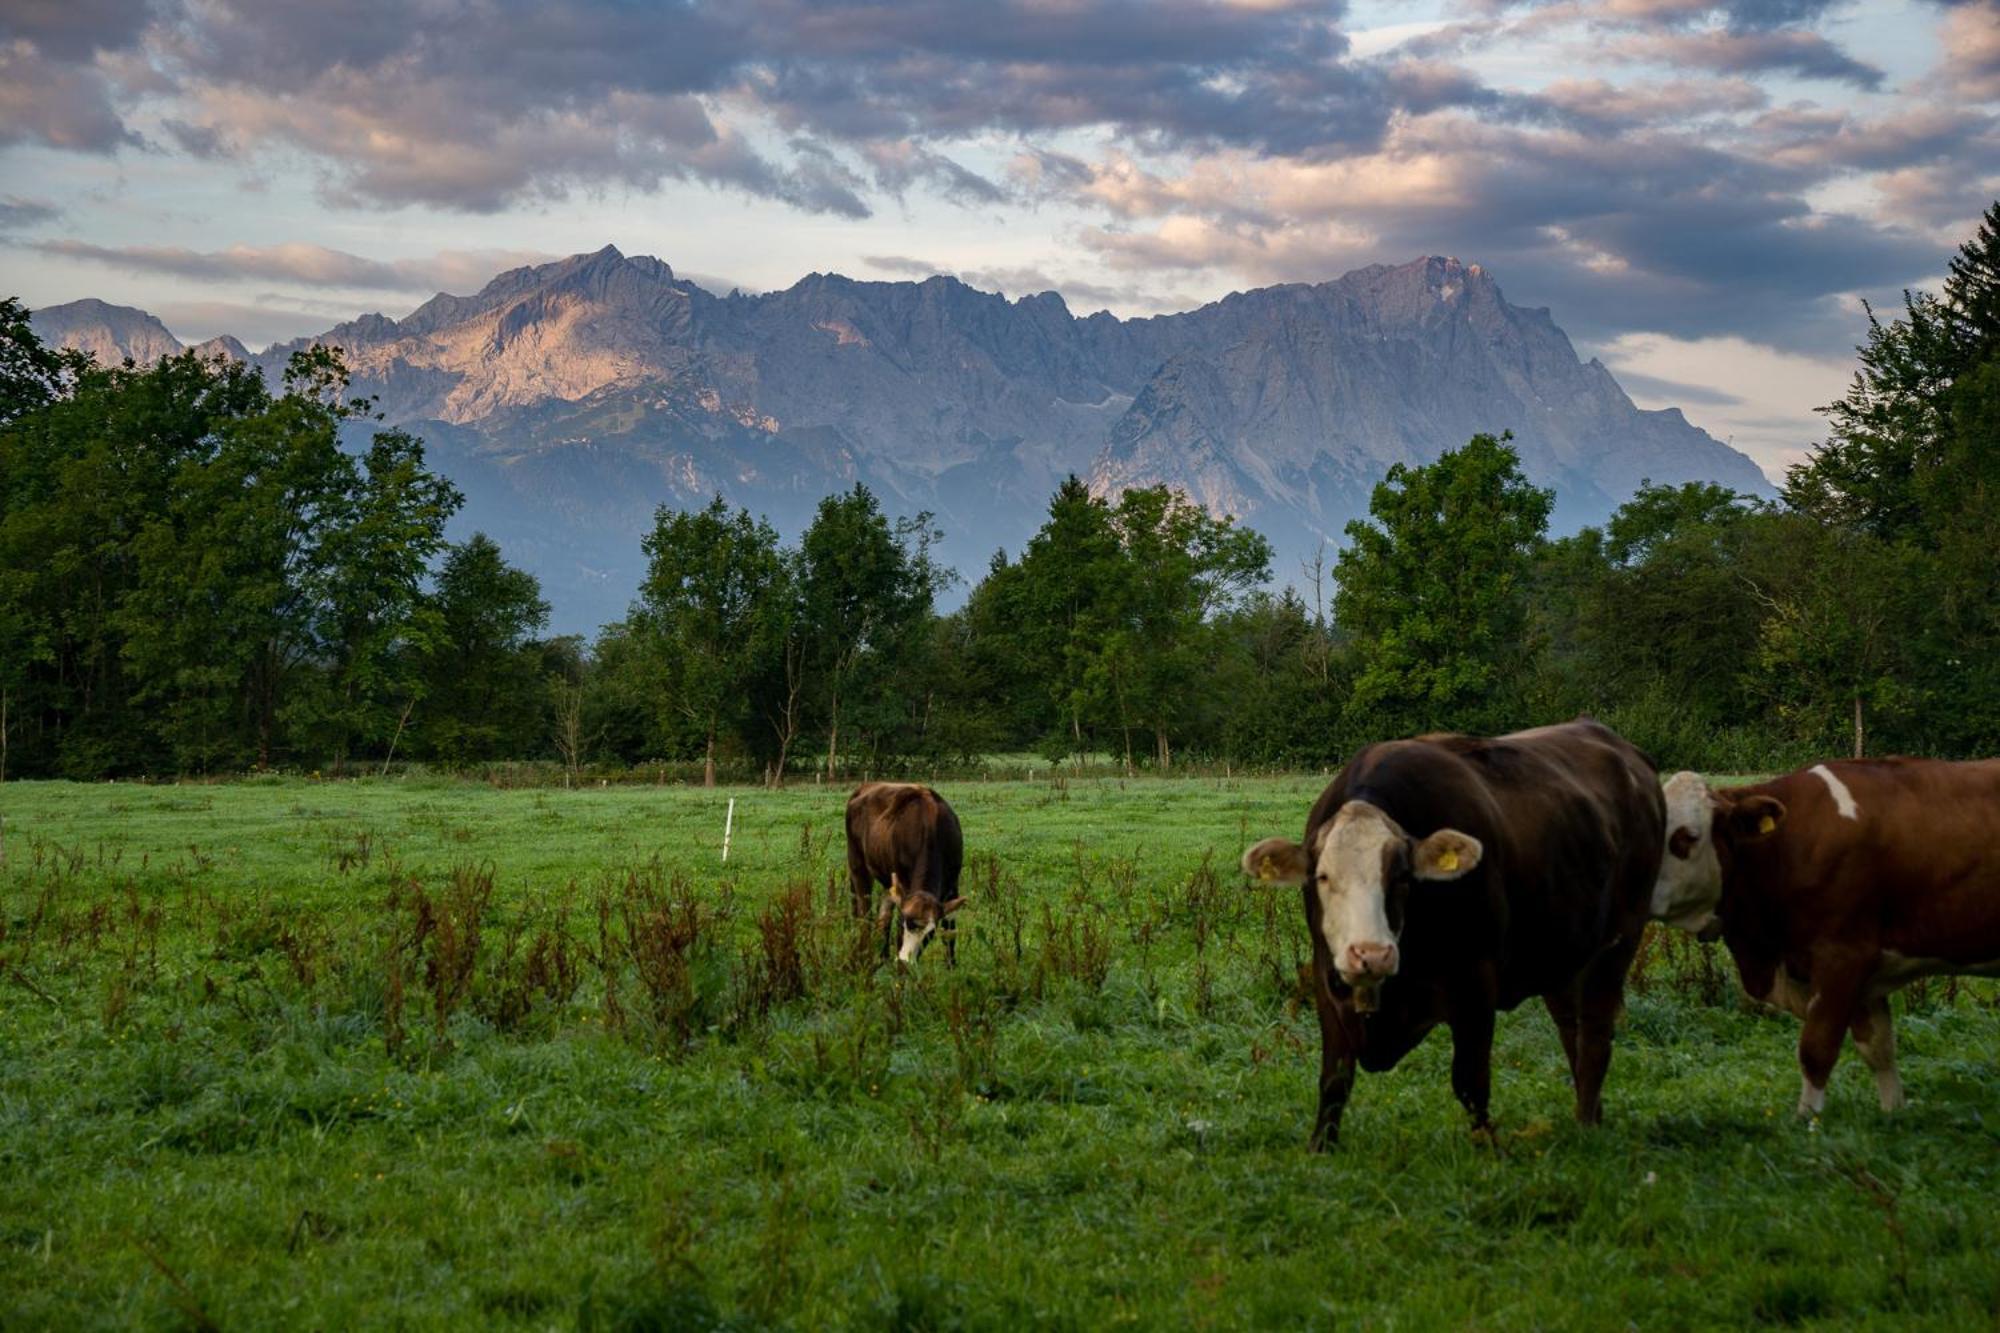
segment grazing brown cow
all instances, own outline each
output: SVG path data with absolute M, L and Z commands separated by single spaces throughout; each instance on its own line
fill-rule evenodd
M 847 857 L 855 915 L 864 918 L 870 909 L 873 885 L 881 884 L 888 890 L 880 911 L 885 959 L 896 935 L 893 923 L 900 917 L 902 928 L 898 959 L 905 964 L 915 962 L 935 934 L 943 933 L 948 962 L 955 965 L 955 925 L 951 918 L 965 902 L 957 893 L 963 858 L 962 832 L 957 817 L 946 801 L 931 788 L 915 784 L 872 782 L 861 785 L 850 797 L 846 812 Z
M 1303 907 L 1314 954 L 1315 1000 L 1323 1040 L 1318 1110 L 1310 1142 L 1316 1151 L 1334 1140 L 1358 1065 L 1372 1072 L 1390 1069 L 1438 1023 L 1452 1034 L 1451 1086 L 1479 1129 L 1487 1128 L 1495 1013 L 1540 995 L 1555 1022 L 1574 1078 L 1578 1120 L 1596 1123 L 1624 980 L 1646 923 L 1664 835 L 1661 788 L 1646 756 L 1601 724 L 1581 720 L 1490 739 L 1442 734 L 1370 745 L 1348 762 L 1310 811 L 1303 844 L 1267 838 L 1244 853 L 1244 870 L 1259 879 L 1303 886 Z
M 1669 836 L 1656 903 L 1673 923 L 1699 930 L 1716 914 L 1746 992 L 1802 1018 L 1800 1115 L 1818 1115 L 1842 1039 L 1849 1032 L 1875 1077 L 1880 1104 L 1886 1112 L 1904 1104 L 1887 995 L 1918 977 L 1943 974 L 2000 975 L 2000 760 L 1962 763 L 1908 759 L 1829 761 L 1759 784 L 1713 790 L 1696 773 L 1678 773 L 1667 783 Z

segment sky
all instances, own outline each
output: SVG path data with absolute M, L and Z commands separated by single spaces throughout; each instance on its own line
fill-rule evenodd
M 1441 253 L 1486 265 L 1514 304 L 1549 307 L 1584 355 L 1601 357 L 1642 407 L 1675 406 L 1776 474 L 1824 434 L 1814 409 L 1843 392 L 1870 303 L 1893 308 L 1905 287 L 1933 287 L 2000 185 L 2000 1 L 1504 0 L 839 0 L 6 0 L 0 7 L 0 290 L 37 307 L 90 296 L 150 310 L 187 342 L 229 332 L 256 348 L 373 310 L 399 317 L 439 290 L 466 294 L 506 267 L 614 244 L 720 291 L 780 289 L 817 270 L 885 280 L 944 272 L 1015 297 L 1054 288 L 1079 313 L 1159 314 L 1267 283 L 1324 281 L 1361 266 Z

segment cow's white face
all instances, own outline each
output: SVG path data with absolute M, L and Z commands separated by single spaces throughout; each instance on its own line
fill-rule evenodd
M 922 953 L 938 930 L 937 919 L 921 920 L 904 917 L 901 921 L 900 941 L 897 954 L 899 962 L 906 964 L 913 963 Z
M 1399 970 L 1399 922 L 1392 924 L 1392 902 L 1398 905 L 1409 880 L 1449 881 L 1459 878 L 1478 865 L 1484 850 L 1479 840 L 1453 829 L 1441 829 L 1420 841 L 1411 838 L 1387 813 L 1365 801 L 1350 801 L 1319 831 L 1312 873 L 1322 936 L 1341 980 L 1358 991 L 1368 991 Z M 1303 847 L 1282 839 L 1266 839 L 1245 852 L 1244 871 L 1264 881 L 1302 884 L 1308 871 Z
M 941 929 L 952 929 L 947 918 L 958 911 L 965 901 L 963 897 L 955 897 L 942 903 L 932 894 L 922 891 L 904 891 L 898 878 L 892 876 L 889 898 L 884 910 L 893 913 L 898 936 L 897 955 L 899 963 L 914 964 Z
M 1393 879 L 1406 869 L 1401 863 L 1408 839 L 1394 821 L 1376 807 L 1364 802 L 1349 802 L 1320 833 L 1314 888 L 1320 905 L 1320 930 L 1342 979 L 1350 985 L 1392 976 L 1398 968 L 1397 929 L 1390 924 L 1388 902 Z
M 1715 844 L 1715 801 L 1709 786 L 1699 774 L 1685 770 L 1671 776 L 1663 786 L 1666 809 L 1666 842 L 1651 904 L 1651 916 L 1677 928 L 1698 933 L 1712 925 L 1722 890 L 1722 872 Z

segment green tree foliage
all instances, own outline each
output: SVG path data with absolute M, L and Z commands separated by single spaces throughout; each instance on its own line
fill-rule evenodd
M 35 335 L 29 322 L 31 313 L 15 297 L 0 298 L 0 427 L 24 414 L 43 407 L 63 396 L 91 365 L 89 358 L 84 353 L 48 348 Z
M 430 596 L 437 627 L 431 650 L 421 656 L 423 717 L 417 724 L 421 747 L 427 755 L 454 764 L 518 757 L 544 750 L 544 676 L 551 670 L 547 647 L 539 640 L 551 612 L 533 575 L 507 564 L 498 545 L 481 532 L 447 551 Z
M 798 589 L 807 686 L 826 743 L 824 768 L 829 777 L 839 774 L 843 730 L 850 749 L 894 750 L 906 726 L 922 732 L 930 643 L 928 624 L 936 595 L 952 575 L 932 558 L 938 534 L 927 513 L 891 525 L 868 488 L 857 484 L 849 493 L 825 498 L 801 540 Z
M 717 741 L 745 728 L 750 701 L 744 687 L 755 671 L 757 652 L 766 646 L 759 631 L 773 597 L 782 594 L 786 584 L 776 531 L 742 509 L 733 513 L 719 494 L 704 510 L 680 513 L 662 506 L 643 545 L 649 564 L 628 625 L 643 641 L 657 672 L 655 688 L 663 731 L 670 732 L 676 723 L 687 728 L 703 754 L 705 785 L 714 785 Z
M 1226 639 L 1217 633 L 1214 621 L 1269 575 L 1270 545 L 1260 534 L 1214 517 L 1186 497 L 1164 486 L 1124 491 L 1110 517 L 1120 553 L 1117 571 L 1107 591 L 1113 624 L 1095 645 L 1096 672 L 1116 709 L 1128 767 L 1132 764 L 1131 736 L 1135 726 L 1152 735 L 1155 764 L 1162 772 L 1171 767 L 1172 737 L 1198 725 L 1215 706 L 1214 694 L 1204 686 L 1215 678 Z
M 1348 524 L 1349 546 L 1336 563 L 1336 618 L 1353 640 L 1358 669 L 1348 711 L 1378 719 L 1393 731 L 1491 728 L 1516 711 L 1513 688 L 1530 666 L 1526 635 L 1530 577 L 1546 528 L 1553 493 L 1530 486 L 1520 471 L 1518 456 L 1501 438 L 1481 434 L 1428 467 L 1393 466 L 1370 500 L 1371 520 Z
M 440 641 L 442 621 L 423 588 L 459 495 L 426 468 L 420 442 L 399 431 L 378 431 L 356 452 L 342 446 L 342 428 L 361 425 L 366 404 L 342 400 L 346 375 L 335 352 L 320 347 L 296 356 L 284 393 L 274 396 L 250 368 L 184 353 L 147 368 L 100 369 L 37 351 L 25 326 L 8 330 L 12 361 L 42 375 L 24 392 L 10 370 L 15 415 L 0 430 L 0 744 L 14 772 L 90 777 L 127 773 L 194 772 L 288 761 L 339 764 L 362 753 L 386 753 L 425 687 L 421 662 Z

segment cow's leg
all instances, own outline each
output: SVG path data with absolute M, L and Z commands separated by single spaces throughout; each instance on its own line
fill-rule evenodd
M 882 900 L 878 916 L 878 924 L 882 934 L 881 956 L 884 963 L 888 961 L 894 951 L 894 939 L 895 927 L 900 914 L 896 911 L 896 904 L 885 894 Z
M 858 919 L 866 919 L 870 910 L 874 880 L 859 847 L 850 840 L 847 858 L 853 914 Z
M 1571 1075 L 1573 1087 L 1576 1079 L 1578 1058 L 1576 1040 L 1577 1006 L 1576 998 L 1571 992 L 1552 992 L 1544 997 L 1544 1003 L 1556 1027 Z
M 1613 1032 L 1621 999 L 1622 986 L 1601 984 L 1587 989 L 1580 1002 L 1577 1013 L 1575 1075 L 1575 1117 L 1580 1124 L 1595 1125 L 1602 1121 L 1602 1090 L 1611 1058 Z
M 1815 959 L 1811 970 L 1813 981 L 1798 1049 L 1803 1084 L 1797 1112 L 1802 1116 L 1816 1116 L 1823 1110 L 1828 1082 L 1850 1024 L 1855 1021 L 1860 989 L 1867 970 L 1846 958 L 1834 960 Z
M 956 925 L 953 917 L 947 916 L 939 920 L 938 927 L 945 946 L 948 967 L 955 968 Z
M 1354 1083 L 1356 1065 L 1354 1056 L 1336 1048 L 1335 1044 L 1323 1039 L 1321 1068 L 1319 1076 L 1318 1102 L 1309 1148 L 1313 1152 L 1321 1152 L 1337 1143 L 1340 1123 Z
M 1624 982 L 1638 944 L 1636 931 L 1630 943 L 1620 941 L 1598 957 L 1586 970 L 1580 984 L 1575 1016 L 1575 1055 L 1573 1059 L 1577 1121 L 1594 1126 L 1602 1121 L 1602 1090 L 1611 1060 L 1613 1033 L 1623 999 Z
M 1337 1142 L 1341 1120 L 1355 1080 L 1356 1056 L 1353 1044 L 1324 982 L 1315 975 L 1315 1009 L 1322 1035 L 1322 1057 L 1319 1075 L 1317 1107 L 1308 1151 L 1321 1153 Z
M 1453 1043 L 1451 1079 L 1454 1094 L 1472 1117 L 1474 1131 L 1490 1130 L 1491 1052 L 1496 1014 L 1490 1005 L 1462 1005 L 1448 1019 Z
M 1875 1078 L 1881 1110 L 1890 1112 L 1903 1108 L 1906 1099 L 1896 1066 L 1895 1039 L 1889 1003 L 1885 996 L 1867 1000 L 1853 1020 L 1850 1030 L 1854 1042 Z

